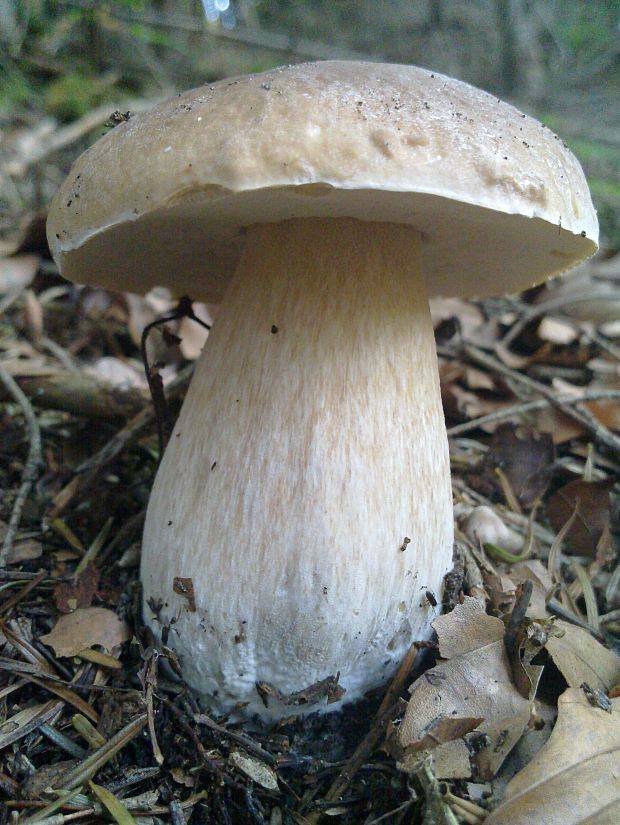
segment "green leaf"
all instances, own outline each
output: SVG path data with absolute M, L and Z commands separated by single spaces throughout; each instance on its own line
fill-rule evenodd
M 89 780 L 88 784 L 91 790 L 106 809 L 119 825 L 136 825 L 136 821 L 119 799 L 118 799 L 109 791 L 105 788 Z

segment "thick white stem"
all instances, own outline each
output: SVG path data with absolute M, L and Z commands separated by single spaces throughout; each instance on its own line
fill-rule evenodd
M 339 672 L 346 702 L 388 678 L 412 640 L 426 637 L 436 611 L 424 595 L 430 589 L 438 596 L 452 557 L 452 515 L 448 456 L 433 337 L 419 255 L 419 236 L 410 227 L 345 220 L 302 219 L 249 228 L 244 253 L 203 353 L 153 488 L 145 529 L 142 568 L 146 618 L 158 633 L 162 623 L 173 622 L 167 643 L 179 653 L 187 681 L 221 709 L 240 701 L 266 716 L 286 715 L 291 710 L 272 698 L 266 711 L 256 691 L 255 682 L 266 682 L 285 695 L 299 691 Z

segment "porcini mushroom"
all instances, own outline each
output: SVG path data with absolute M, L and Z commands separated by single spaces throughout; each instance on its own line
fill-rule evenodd
M 238 703 L 269 718 L 355 699 L 388 678 L 413 640 L 427 637 L 436 611 L 425 591 L 439 595 L 452 557 L 452 515 L 448 454 L 427 294 L 487 295 L 520 290 L 585 259 L 597 248 L 597 222 L 580 165 L 560 141 L 541 124 L 483 92 L 461 82 L 411 66 L 326 62 L 298 65 L 216 83 L 186 93 L 116 127 L 78 160 L 55 200 L 49 216 L 50 246 L 63 274 L 75 280 L 139 292 L 162 282 L 197 299 L 222 303 L 156 478 L 146 519 L 142 563 L 145 618 L 158 635 L 169 624 L 168 644 L 180 655 L 186 680 L 214 706 L 225 711 Z

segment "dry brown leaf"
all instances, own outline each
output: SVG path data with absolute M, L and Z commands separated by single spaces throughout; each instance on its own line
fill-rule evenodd
M 77 582 L 72 581 L 59 583 L 54 590 L 54 600 L 59 611 L 63 613 L 70 613 L 74 611 L 78 608 L 86 608 L 91 606 L 93 599 L 97 592 L 99 581 L 99 572 L 93 563 L 89 563 L 80 576 Z
M 610 507 L 609 494 L 614 484 L 614 479 L 588 482 L 582 479 L 576 479 L 561 487 L 547 502 L 547 514 L 553 528 L 557 533 L 561 530 L 578 506 L 577 516 L 566 537 L 564 552 L 580 555 L 594 555 L 599 540 L 610 518 Z
M 460 332 L 464 338 L 471 340 L 475 333 L 484 322 L 484 317 L 480 308 L 473 303 L 462 299 L 438 297 L 429 301 L 433 327 L 437 327 L 441 322 L 456 318 L 460 327 Z
M 551 635 L 546 644 L 546 648 L 553 661 L 570 687 L 579 688 L 584 681 L 593 688 L 608 692 L 612 687 L 620 682 L 620 657 L 602 645 L 585 630 L 562 620 L 555 620 L 554 625 L 563 635 Z
M 468 387 L 473 390 L 477 390 L 496 391 L 496 384 L 492 376 L 488 373 L 476 368 L 467 366 L 464 375 L 465 381 Z
M 554 584 L 551 576 L 546 566 L 539 559 L 531 559 L 510 567 L 507 574 L 517 586 L 527 581 L 532 581 L 533 588 L 526 616 L 533 619 L 545 619 L 548 614 L 546 599 Z
M 500 612 L 504 614 L 511 611 L 516 599 L 517 588 L 527 580 L 532 581 L 533 587 L 526 615 L 530 619 L 545 619 L 548 615 L 546 600 L 547 595 L 553 587 L 553 581 L 546 567 L 537 559 L 531 559 L 524 562 L 508 566 L 500 573 L 493 575 L 483 571 L 484 582 L 492 604 Z
M 98 644 L 109 651 L 117 645 L 131 638 L 131 634 L 128 624 L 121 620 L 110 610 L 103 608 L 85 608 L 75 610 L 72 614 L 62 615 L 50 633 L 39 638 L 43 642 L 51 646 L 57 656 L 68 657 L 77 655 L 80 651 Z
M 514 402 L 498 400 L 494 397 L 486 397 L 464 389 L 455 383 L 445 383 L 442 379 L 442 398 L 445 406 L 447 418 L 458 420 L 470 420 L 514 406 Z M 493 431 L 497 425 L 491 424 L 482 427 L 487 431 Z
M 547 488 L 550 480 L 549 468 L 555 460 L 555 451 L 553 441 L 549 434 L 538 432 L 524 425 L 502 424 L 494 431 L 485 465 L 492 478 L 496 468 L 500 468 L 508 480 L 512 490 L 522 506 L 528 508 L 543 495 Z
M 510 576 L 505 573 L 497 573 L 493 574 L 482 570 L 482 572 L 485 588 L 494 609 L 500 613 L 504 614 L 509 613 L 516 600 L 516 596 L 517 586 Z
M 485 825 L 585 825 L 616 825 L 620 820 L 620 699 L 612 700 L 612 713 L 591 705 L 581 689 L 569 689 L 560 698 L 558 720 L 549 740 L 529 764 L 508 783 L 504 801 L 485 821 Z
M 456 739 L 440 744 L 430 751 L 437 778 L 466 778 L 483 779 L 492 778 L 506 756 L 521 736 L 530 718 L 532 702 L 522 697 L 512 682 L 511 667 L 504 646 L 504 625 L 499 619 L 486 615 L 476 600 L 466 597 L 462 605 L 457 605 L 451 613 L 440 617 L 433 623 L 438 635 L 441 655 L 449 660 L 424 673 L 410 688 L 411 697 L 399 732 L 400 745 L 406 750 L 400 765 L 404 770 L 414 769 L 419 760 L 419 754 L 407 754 L 408 747 L 414 744 L 414 750 L 426 736 L 441 725 L 443 737 L 446 719 L 453 722 Z M 472 719 L 484 719 L 475 730 L 465 734 L 459 731 L 459 726 Z
M 504 632 L 504 624 L 500 619 L 486 614 L 475 599 L 465 597 L 464 602 L 456 606 L 452 612 L 440 616 L 433 622 L 433 626 L 438 636 L 441 656 L 444 659 L 452 659 L 457 656 L 465 654 L 502 639 Z
M 34 539 L 25 539 L 15 543 L 12 547 L 7 562 L 9 564 L 15 564 L 36 559 L 42 557 L 43 549 L 42 543 Z
M 564 415 L 559 409 L 549 406 L 539 411 L 536 415 L 536 426 L 539 431 L 550 434 L 555 445 L 559 445 L 583 435 L 585 431 L 580 424 Z
M 196 777 L 181 767 L 174 767 L 170 772 L 173 779 L 177 784 L 190 788 L 194 787 L 196 783 Z

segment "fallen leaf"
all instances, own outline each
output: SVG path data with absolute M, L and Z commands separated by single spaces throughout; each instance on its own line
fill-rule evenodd
M 510 553 L 517 553 L 522 550 L 525 540 L 523 536 L 506 525 L 496 510 L 485 505 L 481 505 L 473 508 L 470 512 L 459 519 L 459 524 L 463 532 L 475 546 L 490 544 L 494 545 Z
M 566 442 L 579 437 L 584 434 L 585 430 L 580 424 L 564 415 L 560 410 L 552 406 L 548 406 L 541 410 L 536 415 L 536 426 L 539 431 L 550 434 L 555 445 L 560 445 Z
M 526 616 L 533 619 L 545 619 L 548 614 L 546 603 L 547 597 L 554 585 L 552 578 L 546 566 L 539 559 L 531 559 L 512 566 L 508 569 L 507 574 L 517 586 L 529 580 L 534 584 Z
M 549 740 L 527 766 L 508 783 L 504 800 L 500 805 L 485 821 L 485 825 L 605 825 L 614 825 L 620 821 L 620 699 L 611 700 L 612 713 L 591 706 L 581 689 L 569 689 L 560 697 L 558 705 L 559 717 Z
M 593 688 L 602 690 L 606 692 L 620 682 L 620 657 L 601 644 L 585 630 L 562 620 L 555 620 L 554 626 L 561 634 L 549 636 L 545 648 L 564 678 L 569 687 L 579 687 L 585 682 Z
M 532 581 L 533 587 L 528 607 L 525 616 L 534 620 L 547 618 L 548 614 L 546 599 L 553 586 L 553 581 L 546 567 L 536 558 L 508 566 L 502 573 L 492 574 L 483 571 L 483 579 L 492 604 L 500 613 L 505 614 L 509 613 L 514 605 L 518 586 L 528 580 Z
M 440 616 L 433 622 L 433 626 L 438 636 L 441 656 L 445 659 L 452 659 L 457 656 L 465 654 L 502 639 L 504 634 L 504 623 L 498 618 L 487 615 L 481 608 L 476 600 L 466 597 L 462 603 L 456 606 L 450 613 Z
M 41 641 L 51 646 L 57 656 L 66 657 L 74 656 L 86 648 L 98 645 L 109 651 L 117 645 L 131 638 L 131 634 L 128 624 L 121 620 L 110 610 L 103 608 L 83 608 L 62 616 L 60 618 L 50 633 L 40 637 Z
M 513 491 L 522 506 L 528 508 L 543 495 L 547 488 L 550 480 L 549 468 L 555 460 L 555 452 L 553 440 L 549 434 L 538 432 L 524 425 L 502 424 L 494 432 L 485 464 L 490 472 L 494 473 L 496 467 L 501 469 L 508 480 Z
M 233 751 L 229 756 L 229 763 L 241 771 L 256 783 L 268 790 L 275 791 L 279 791 L 277 776 L 273 769 L 264 763 L 252 757 L 246 755 L 238 751 Z
M 470 301 L 457 298 L 437 297 L 429 301 L 431 317 L 434 329 L 443 322 L 455 320 L 458 325 L 460 334 L 468 340 L 472 340 L 476 332 L 484 322 L 484 317 L 480 308 Z
M 407 747 L 407 754 L 410 754 L 426 750 L 430 750 L 441 744 L 447 743 L 459 738 L 470 732 L 480 725 L 485 719 L 478 717 L 471 718 L 463 717 L 454 719 L 442 717 L 438 719 L 436 723 L 431 724 L 421 739 L 410 742 Z
M 58 584 L 54 590 L 54 598 L 58 610 L 64 613 L 70 613 L 79 608 L 87 608 L 91 606 L 93 598 L 97 592 L 99 581 L 99 571 L 91 562 L 81 574 L 77 582 L 63 582 Z
M 470 420 L 514 406 L 514 402 L 499 400 L 495 397 L 488 397 L 465 389 L 454 382 L 446 384 L 442 379 L 441 390 L 447 418 L 462 421 Z M 483 427 L 485 431 L 493 431 L 498 424 L 490 424 Z
M 196 785 L 196 777 L 191 774 L 181 767 L 174 767 L 170 772 L 173 779 L 176 783 L 185 787 L 192 788 Z
M 504 625 L 501 620 L 487 615 L 475 599 L 465 597 L 463 604 L 456 606 L 452 612 L 436 619 L 433 625 L 438 635 L 440 652 L 447 661 L 424 673 L 410 688 L 410 699 L 399 732 L 399 744 L 406 752 L 399 766 L 404 770 L 414 770 L 420 759 L 419 753 L 407 753 L 409 746 L 415 746 L 439 728 L 442 737 L 451 729 L 458 738 L 429 748 L 433 763 L 433 768 L 438 778 L 460 778 L 491 779 L 508 753 L 520 738 L 530 719 L 532 702 L 522 697 L 512 682 L 511 667 L 504 645 Z M 472 719 L 484 720 L 474 729 L 464 734 L 458 729 Z
M 588 482 L 582 479 L 576 479 L 561 487 L 547 502 L 547 514 L 554 531 L 559 532 L 569 519 L 578 503 L 577 515 L 571 528 L 565 536 L 564 553 L 591 556 L 595 554 L 597 545 L 610 518 L 610 507 L 609 494 L 614 484 L 614 479 Z
M 33 539 L 25 539 L 15 543 L 12 547 L 7 562 L 9 564 L 14 564 L 41 558 L 43 551 L 42 544 L 38 541 Z

